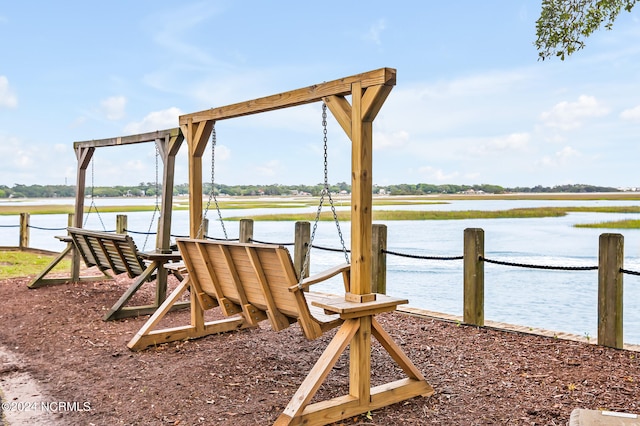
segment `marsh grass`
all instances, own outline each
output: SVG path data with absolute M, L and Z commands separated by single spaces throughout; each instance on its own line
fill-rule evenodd
M 55 256 L 23 251 L 0 251 L 0 279 L 4 279 L 28 276 L 38 274 L 49 265 Z M 70 268 L 70 259 L 63 259 L 51 272 L 68 272 Z
M 619 221 L 601 222 L 597 223 L 587 224 L 576 224 L 575 227 L 582 228 L 591 228 L 614 229 L 640 229 L 640 220 L 621 220 Z

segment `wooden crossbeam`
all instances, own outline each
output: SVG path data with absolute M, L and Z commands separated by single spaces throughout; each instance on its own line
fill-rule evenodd
M 190 122 L 195 123 L 210 121 L 215 121 L 266 112 L 320 101 L 327 96 L 346 96 L 352 93 L 352 86 L 353 82 L 359 82 L 362 88 L 383 85 L 393 87 L 396 82 L 396 69 L 382 68 L 376 70 L 347 77 L 287 92 L 216 108 L 180 116 L 180 126 L 185 125 Z
M 107 147 L 112 146 L 125 145 L 143 143 L 156 141 L 158 139 L 164 140 L 166 136 L 178 138 L 181 137 L 180 128 L 175 128 L 145 133 L 133 135 L 110 138 L 74 142 L 74 149 L 85 148 Z

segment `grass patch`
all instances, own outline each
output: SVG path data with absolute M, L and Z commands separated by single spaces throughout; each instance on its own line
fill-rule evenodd
M 373 220 L 389 221 L 396 220 L 452 220 L 475 219 L 493 219 L 528 218 L 561 217 L 570 212 L 578 211 L 583 212 L 616 213 L 640 213 L 640 206 L 612 206 L 608 207 L 554 207 L 520 208 L 492 211 L 473 210 L 453 211 L 433 211 L 373 210 Z M 260 221 L 314 221 L 316 213 L 294 214 L 277 214 L 248 216 L 244 218 Z M 319 219 L 327 222 L 333 220 L 333 214 L 328 210 L 324 210 Z M 350 218 L 350 212 L 339 211 L 337 215 L 339 220 L 347 222 Z M 238 216 L 227 220 L 241 220 Z
M 581 228 L 591 228 L 614 229 L 640 229 L 640 220 L 622 220 L 618 221 L 602 222 L 597 223 L 587 224 L 577 224 L 573 226 Z
M 48 255 L 23 251 L 0 251 L 0 279 L 4 279 L 29 276 L 38 274 L 48 266 L 55 257 Z M 71 263 L 70 259 L 63 259 L 51 272 L 68 272 L 70 268 Z

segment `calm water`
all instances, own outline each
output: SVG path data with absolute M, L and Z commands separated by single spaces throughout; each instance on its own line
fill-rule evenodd
M 434 256 L 461 256 L 463 248 L 463 232 L 465 228 L 482 228 L 485 232 L 485 256 L 490 259 L 532 264 L 568 266 L 598 266 L 598 239 L 601 232 L 623 233 L 625 240 L 625 269 L 640 271 L 640 230 L 609 230 L 574 228 L 575 223 L 588 223 L 629 218 L 640 219 L 638 214 L 571 213 L 559 218 L 428 221 L 382 221 L 388 228 L 388 250 L 401 253 Z M 597 337 L 597 271 L 548 271 L 497 265 L 485 263 L 485 319 Z M 387 293 L 408 298 L 411 306 L 462 316 L 462 260 L 447 261 L 413 259 L 391 255 L 387 259 Z M 639 201 L 600 201 L 462 200 L 443 205 L 385 206 L 384 209 L 447 210 L 498 210 L 521 207 L 587 205 L 640 205 Z M 624 278 L 624 338 L 626 343 L 640 344 L 640 277 L 626 274 Z M 282 243 L 293 242 L 294 222 L 255 222 L 254 239 Z M 31 229 L 31 246 L 60 251 L 64 246 L 53 237 L 64 232 Z M 344 261 L 343 253 L 314 250 L 312 254 L 311 271 L 316 272 Z M 16 246 L 18 242 L 18 229 L 1 226 L 18 224 L 18 216 L 0 216 L 0 245 Z M 319 226 L 314 244 L 338 248 L 340 244 L 334 223 L 322 222 Z M 65 228 L 67 215 L 33 215 L 30 224 L 36 227 Z M 141 232 L 148 231 L 152 212 L 128 213 L 129 229 Z M 188 211 L 175 211 L 173 218 L 172 235 L 188 235 Z M 275 209 L 223 210 L 223 217 L 273 213 Z M 152 199 L 97 200 L 102 205 L 153 203 Z M 209 211 L 210 236 L 224 237 L 214 211 Z M 145 235 L 132 234 L 139 248 L 150 250 L 155 244 L 152 236 L 146 241 Z M 322 291 L 340 292 L 342 284 L 338 279 L 316 287 Z M 115 213 L 101 213 L 100 217 L 107 230 L 115 229 Z M 102 229 L 99 217 L 92 212 L 85 226 L 92 229 Z M 230 238 L 238 238 L 238 222 L 230 221 L 225 224 Z M 344 221 L 341 226 L 345 241 L 349 244 L 350 224 Z M 73 204 L 73 200 L 51 200 L 48 202 Z M 316 207 L 299 209 L 314 212 Z

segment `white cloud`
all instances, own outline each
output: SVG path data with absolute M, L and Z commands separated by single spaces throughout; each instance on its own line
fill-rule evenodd
M 257 172 L 262 176 L 269 177 L 275 176 L 280 168 L 280 162 L 277 160 L 271 160 L 264 164 L 256 167 Z
M 380 38 L 381 34 L 386 28 L 386 24 L 384 19 L 380 19 L 371 25 L 368 31 L 364 34 L 362 38 L 366 41 L 370 41 L 378 45 L 382 44 Z
M 178 108 L 172 107 L 165 110 L 151 112 L 139 122 L 133 122 L 126 125 L 124 131 L 129 134 L 136 134 L 171 128 L 178 127 L 179 123 L 178 118 L 184 113 Z
M 9 81 L 8 81 L 7 77 L 0 75 L 0 107 L 15 108 L 18 102 L 17 96 L 13 92 L 13 91 L 9 85 Z
M 456 178 L 460 174 L 457 172 L 446 174 L 443 170 L 434 168 L 430 166 L 426 166 L 418 169 L 418 171 L 425 179 L 430 180 L 434 180 L 439 182 L 450 181 Z
M 622 119 L 636 122 L 640 122 L 640 105 L 633 108 L 627 109 L 623 111 L 620 115 Z
M 480 142 L 479 144 L 471 146 L 469 149 L 474 153 L 479 154 L 490 154 L 498 152 L 517 151 L 522 151 L 526 149 L 531 138 L 530 133 L 514 133 L 507 135 L 489 139 L 485 142 Z
M 573 158 L 580 157 L 582 153 L 569 146 L 567 146 L 562 149 L 558 151 L 552 156 L 546 156 L 539 160 L 537 164 L 547 167 L 555 167 L 566 164 L 570 160 Z
M 122 119 L 125 115 L 125 107 L 128 100 L 123 96 L 114 96 L 106 99 L 101 102 L 102 110 L 106 116 L 108 120 L 117 120 Z
M 395 149 L 405 146 L 410 137 L 408 132 L 404 130 L 399 130 L 392 133 L 382 132 L 376 132 L 374 135 L 373 141 L 374 147 L 373 145 L 374 150 Z
M 585 119 L 589 118 L 600 117 L 608 114 L 609 110 L 600 104 L 595 97 L 586 95 L 581 95 L 576 102 L 563 101 L 555 105 L 550 111 L 546 111 L 541 114 L 540 118 L 546 126 L 562 130 L 569 130 L 581 127 Z

